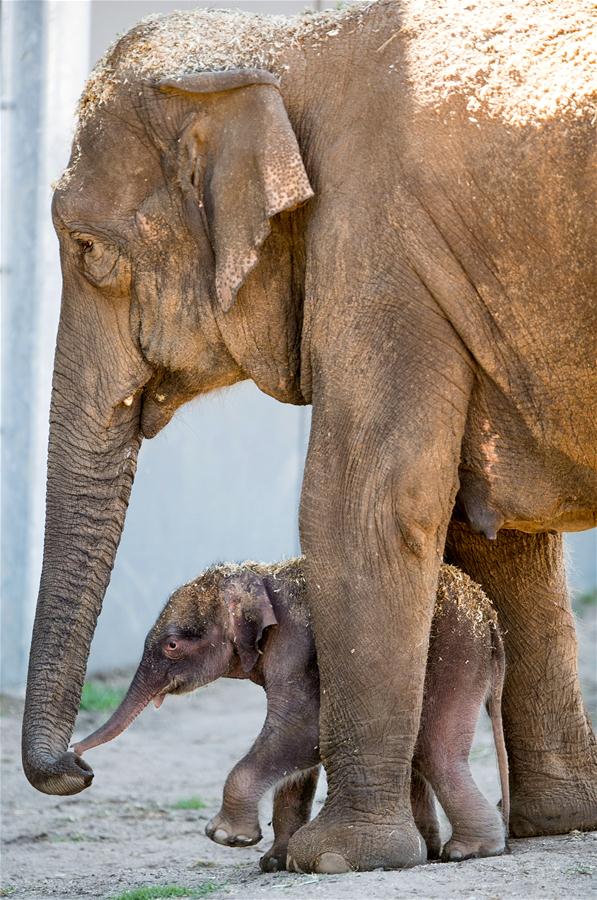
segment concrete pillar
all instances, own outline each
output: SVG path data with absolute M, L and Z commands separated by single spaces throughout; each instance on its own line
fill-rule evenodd
M 58 178 L 67 161 L 72 137 L 76 103 L 88 71 L 90 6 L 88 0 L 24 0 L 2 4 L 2 477 L 2 578 L 1 583 L 2 689 L 15 691 L 23 687 L 40 570 L 43 535 L 46 455 L 53 352 L 60 300 L 60 272 L 57 243 L 50 218 L 51 182 Z

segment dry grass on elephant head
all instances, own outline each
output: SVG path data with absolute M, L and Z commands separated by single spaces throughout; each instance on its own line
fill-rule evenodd
M 281 76 L 285 67 L 281 56 L 290 48 L 299 48 L 307 40 L 321 42 L 339 35 L 341 25 L 349 24 L 356 26 L 369 3 L 364 2 L 316 14 L 306 13 L 295 16 L 253 14 L 237 10 L 200 9 L 147 17 L 131 32 L 111 46 L 96 66 L 89 79 L 79 105 L 79 120 L 83 122 L 92 111 L 109 97 L 115 84 L 128 74 L 147 78 L 174 77 L 193 72 L 250 67 L 264 68 Z

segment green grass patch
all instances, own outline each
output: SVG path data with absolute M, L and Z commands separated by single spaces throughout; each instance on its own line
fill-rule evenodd
M 597 605 L 597 588 L 592 589 L 575 595 L 573 599 L 573 605 L 576 610 L 580 611 L 588 607 L 595 606 Z
M 565 874 L 572 875 L 587 875 L 592 876 L 595 871 L 596 866 L 588 865 L 581 865 L 569 867 L 565 870 Z
M 140 887 L 111 898 L 111 900 L 160 900 L 160 898 L 172 898 L 176 897 L 187 898 L 193 898 L 204 897 L 217 890 L 219 886 L 212 882 L 207 882 L 196 888 L 190 888 L 174 885 Z
M 50 839 L 52 843 L 58 843 L 75 842 L 75 843 L 88 841 L 88 838 L 84 834 L 78 833 L 71 834 L 59 834 L 53 835 Z
M 0 887 L 0 897 L 7 897 L 11 895 L 17 890 L 13 887 Z
M 192 796 L 190 797 L 181 799 L 172 805 L 172 809 L 181 810 L 199 810 L 207 808 L 208 804 L 198 796 Z
M 111 687 L 103 682 L 99 681 L 88 681 L 84 683 L 82 693 L 80 705 L 81 710 L 92 712 L 104 712 L 113 710 L 120 704 L 125 694 L 125 689 Z

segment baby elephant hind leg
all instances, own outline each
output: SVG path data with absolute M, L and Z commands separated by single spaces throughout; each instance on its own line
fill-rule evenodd
M 414 820 L 426 844 L 428 860 L 436 860 L 440 858 L 442 848 L 441 844 L 440 827 L 436 809 L 433 791 L 429 783 L 413 766 L 411 778 L 411 802 Z
M 469 756 L 481 707 L 489 692 L 492 681 L 492 655 L 489 625 L 483 624 L 484 637 L 476 636 L 469 625 L 464 625 L 453 610 L 447 613 L 436 623 L 431 643 L 421 727 L 414 763 L 424 774 L 432 786 L 452 826 L 452 836 L 443 849 L 442 858 L 446 861 L 458 861 L 466 858 L 491 856 L 503 853 L 506 847 L 506 833 L 502 816 L 480 791 L 474 781 L 469 766 Z
M 277 786 L 274 797 L 273 814 L 274 842 L 272 846 L 260 860 L 260 867 L 263 872 L 273 872 L 286 870 L 287 845 L 291 837 L 300 827 L 308 822 L 310 818 L 313 800 L 318 782 L 320 767 L 316 766 L 308 770 L 297 773 Z

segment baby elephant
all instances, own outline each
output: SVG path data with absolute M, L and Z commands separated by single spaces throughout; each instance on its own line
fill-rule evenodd
M 270 566 L 251 563 L 213 567 L 174 593 L 146 638 L 143 656 L 125 699 L 107 723 L 73 748 L 79 754 L 114 738 L 123 731 L 151 700 L 159 707 L 167 694 L 187 693 L 220 677 L 247 678 L 263 687 L 267 694 L 267 716 L 262 730 L 247 755 L 233 768 L 226 781 L 221 810 L 206 826 L 207 835 L 220 844 L 245 847 L 261 840 L 257 802 L 275 784 L 273 822 L 275 841 L 260 863 L 263 872 L 286 868 L 288 839 L 309 819 L 319 771 L 319 678 L 314 641 L 306 603 L 301 559 Z M 413 762 L 411 794 L 414 819 L 426 843 L 429 858 L 438 858 L 442 849 L 433 795 L 434 791 L 452 825 L 452 835 L 441 855 L 447 861 L 503 853 L 506 836 L 503 818 L 478 790 L 467 763 L 481 705 L 486 699 L 492 720 L 502 791 L 504 821 L 508 820 L 508 773 L 501 718 L 501 697 L 504 674 L 504 652 L 494 610 L 481 588 L 456 568 L 444 565 L 441 569 L 431 635 L 420 729 Z M 372 652 L 357 646 L 353 653 Z

